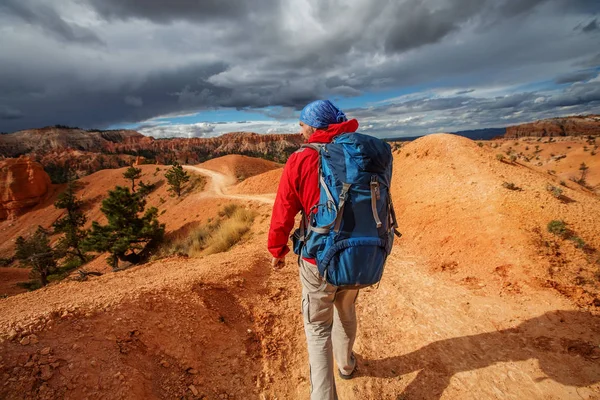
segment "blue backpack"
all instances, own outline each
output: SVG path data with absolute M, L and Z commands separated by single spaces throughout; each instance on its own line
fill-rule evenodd
M 335 137 L 331 143 L 323 144 L 314 143 L 301 145 L 305 148 L 311 148 L 319 153 L 319 182 L 320 198 L 319 203 L 311 208 L 306 216 L 303 211 L 300 227 L 292 236 L 295 253 L 302 257 L 316 259 L 318 269 L 321 276 L 330 284 L 340 287 L 360 288 L 370 286 L 380 281 L 386 260 L 391 251 L 395 234 L 399 237 L 398 227 L 390 194 L 390 185 L 392 173 L 392 155 L 390 145 L 380 139 L 359 133 L 346 133 Z

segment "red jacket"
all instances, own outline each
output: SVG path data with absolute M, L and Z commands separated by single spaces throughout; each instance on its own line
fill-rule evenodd
M 284 168 L 273 208 L 268 239 L 268 249 L 274 258 L 283 258 L 290 250 L 287 244 L 291 231 L 294 227 L 295 217 L 301 210 L 307 211 L 319 202 L 320 192 L 318 180 L 318 153 L 310 148 L 301 148 L 290 156 Z M 343 133 L 355 132 L 358 128 L 358 121 L 354 119 L 338 124 L 332 124 L 325 130 L 316 130 L 308 139 L 307 143 L 330 143 L 334 137 Z M 316 264 L 314 259 L 304 259 L 307 261 Z

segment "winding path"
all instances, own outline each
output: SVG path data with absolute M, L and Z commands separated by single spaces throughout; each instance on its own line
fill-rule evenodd
M 253 195 L 231 194 L 227 194 L 227 188 L 231 186 L 235 183 L 234 179 L 226 175 L 216 171 L 204 168 L 189 165 L 185 165 L 184 168 L 188 170 L 207 176 L 211 179 L 209 191 L 213 192 L 215 197 L 226 198 L 238 200 L 246 200 L 255 201 L 268 204 L 274 204 L 274 199 L 267 196 Z

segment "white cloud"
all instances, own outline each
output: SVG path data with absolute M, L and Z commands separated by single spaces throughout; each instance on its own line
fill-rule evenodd
M 156 138 L 185 137 L 189 138 L 198 137 L 206 138 L 219 136 L 226 133 L 235 132 L 250 132 L 262 134 L 271 133 L 298 133 L 298 124 L 294 122 L 262 121 L 245 121 L 241 122 L 230 122 L 214 123 L 204 122 L 189 124 L 164 124 L 153 126 L 145 126 L 138 131 L 147 136 L 151 136 Z

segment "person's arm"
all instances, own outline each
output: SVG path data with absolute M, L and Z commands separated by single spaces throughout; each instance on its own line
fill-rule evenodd
M 297 187 L 299 168 L 297 161 L 297 153 L 293 153 L 290 157 L 283 170 L 273 208 L 268 238 L 268 249 L 274 259 L 272 263 L 274 267 L 282 266 L 280 260 L 283 260 L 291 248 L 287 245 L 290 233 L 294 226 L 295 221 L 295 217 L 302 208 L 298 193 Z

